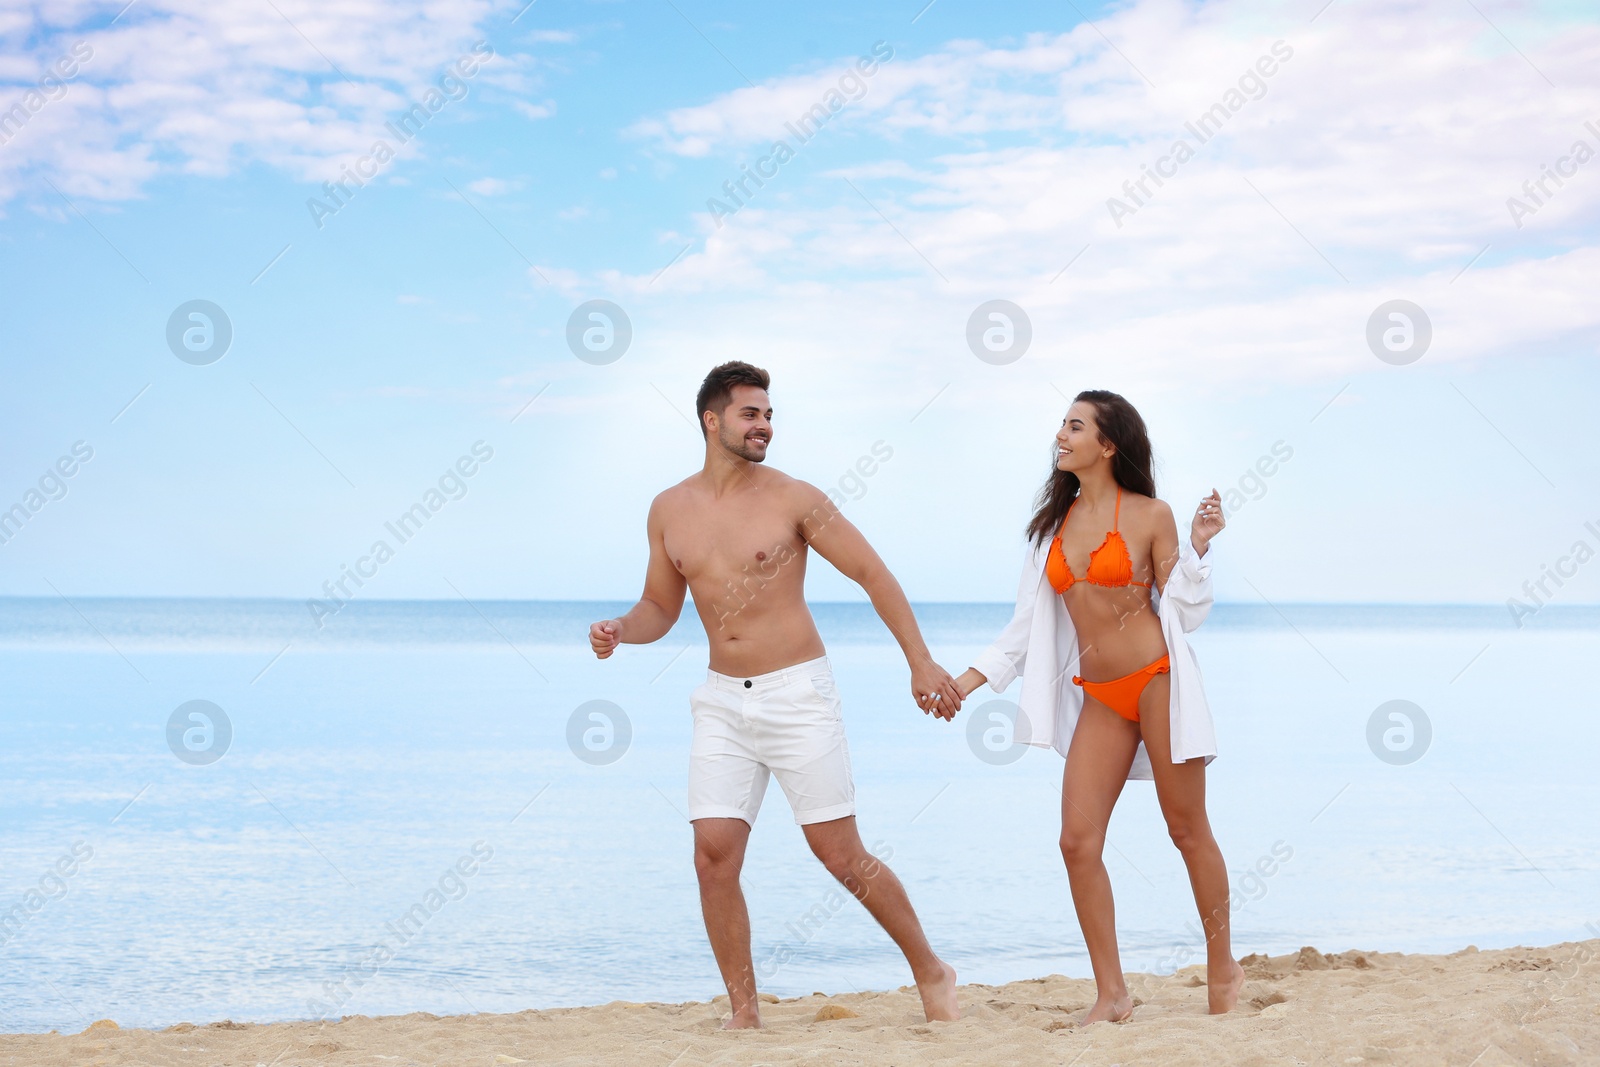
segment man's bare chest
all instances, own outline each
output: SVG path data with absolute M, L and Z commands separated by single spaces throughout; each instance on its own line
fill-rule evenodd
M 745 512 L 723 514 L 713 509 L 689 509 L 669 522 L 663 532 L 663 544 L 674 565 L 692 585 L 701 581 L 719 582 L 745 572 L 763 573 L 792 560 L 803 551 L 804 543 L 794 522 L 784 515 Z

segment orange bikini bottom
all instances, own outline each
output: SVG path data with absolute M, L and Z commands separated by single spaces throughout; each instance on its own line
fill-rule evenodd
M 1140 696 L 1149 682 L 1156 674 L 1170 673 L 1170 655 L 1163 655 L 1160 659 L 1123 677 L 1103 682 L 1086 681 L 1078 676 L 1073 676 L 1073 683 L 1082 687 L 1087 695 L 1092 696 L 1122 717 L 1136 724 L 1139 720 L 1138 704 Z

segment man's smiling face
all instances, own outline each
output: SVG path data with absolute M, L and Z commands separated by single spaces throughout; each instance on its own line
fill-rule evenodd
M 719 444 L 728 451 L 750 462 L 764 462 L 772 435 L 772 410 L 767 392 L 759 387 L 747 385 L 733 386 L 730 401 L 719 416 L 717 431 Z

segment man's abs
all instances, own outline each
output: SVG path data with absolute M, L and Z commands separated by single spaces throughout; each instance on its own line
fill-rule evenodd
M 702 612 L 702 618 L 706 623 L 710 647 L 709 666 L 711 670 L 727 675 L 747 678 L 777 670 L 824 656 L 825 648 L 807 607 L 802 600 L 794 610 L 764 612 L 760 619 L 751 619 L 737 626 L 726 626 L 720 631 Z
M 690 582 L 690 589 L 710 644 L 710 669 L 726 675 L 748 677 L 773 671 L 825 655 L 824 646 L 803 596 L 803 573 L 777 575 L 762 584 L 743 574 L 737 583 L 731 580 Z

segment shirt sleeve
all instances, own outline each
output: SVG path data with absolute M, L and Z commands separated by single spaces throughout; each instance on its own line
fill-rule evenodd
M 976 658 L 972 666 L 985 676 L 991 688 L 996 692 L 1004 692 L 1024 670 L 1039 578 L 1036 548 L 1030 543 L 1024 559 L 1013 616 L 994 643 Z
M 1191 632 L 1197 629 L 1207 617 L 1214 601 L 1211 577 L 1212 566 L 1215 556 L 1214 545 L 1208 544 L 1204 557 L 1196 555 L 1187 537 L 1181 539 L 1179 560 L 1169 575 L 1165 590 L 1161 593 L 1162 601 L 1170 603 L 1184 632 Z

